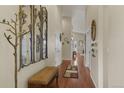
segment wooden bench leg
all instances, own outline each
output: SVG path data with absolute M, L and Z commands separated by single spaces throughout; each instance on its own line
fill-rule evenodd
M 56 76 L 56 85 L 58 89 L 59 87 L 58 77 L 58 73 Z

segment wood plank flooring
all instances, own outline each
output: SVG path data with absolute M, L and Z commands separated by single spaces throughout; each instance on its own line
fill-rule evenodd
M 78 59 L 77 63 L 78 61 L 78 69 L 79 73 L 78 76 L 79 74 L 78 78 L 64 78 L 63 76 L 66 68 L 70 63 L 70 61 L 68 60 L 64 60 L 63 62 L 59 67 L 59 76 L 58 80 L 59 84 L 59 88 L 95 88 L 95 87 L 90 76 L 90 72 L 89 69 L 84 66 L 84 60 L 83 56 L 80 56 L 79 53 L 77 57 Z M 53 86 L 56 87 L 55 85 L 55 81 L 51 84 L 52 88 Z

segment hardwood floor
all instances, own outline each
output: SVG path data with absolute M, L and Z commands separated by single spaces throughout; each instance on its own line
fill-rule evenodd
M 78 78 L 64 78 L 63 76 L 66 68 L 70 63 L 70 61 L 68 60 L 63 61 L 63 62 L 59 67 L 59 76 L 58 80 L 59 84 L 59 88 L 95 88 L 95 87 L 90 76 L 90 72 L 89 69 L 84 66 L 84 60 L 83 56 L 78 55 L 77 57 L 78 59 L 77 63 L 78 61 L 78 72 L 79 72 L 78 76 L 79 74 Z M 51 83 L 51 86 L 54 86 L 55 88 L 55 80 L 52 85 Z

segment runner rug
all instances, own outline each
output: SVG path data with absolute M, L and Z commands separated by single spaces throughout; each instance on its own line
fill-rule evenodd
M 75 66 L 68 65 L 65 71 L 64 76 L 66 78 L 78 78 L 78 68 L 79 67 Z

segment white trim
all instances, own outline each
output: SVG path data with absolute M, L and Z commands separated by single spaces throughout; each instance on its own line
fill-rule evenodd
M 77 31 L 77 32 L 72 30 L 73 33 L 85 34 L 87 32 L 81 32 Z
M 94 85 L 95 85 L 95 88 L 99 88 L 98 87 L 94 80 L 93 81 L 93 77 L 90 72 L 90 76 L 92 80 Z
M 67 60 L 71 61 L 71 59 L 62 59 L 63 62 L 63 60 Z
M 99 88 L 103 88 L 103 6 L 99 6 L 98 13 L 98 86 Z

